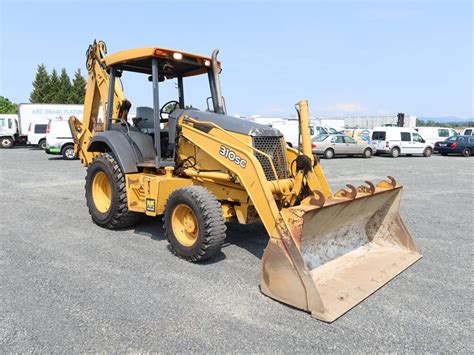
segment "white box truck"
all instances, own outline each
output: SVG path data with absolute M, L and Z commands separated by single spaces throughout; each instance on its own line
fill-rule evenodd
M 17 144 L 28 144 L 37 145 L 43 149 L 46 147 L 46 130 L 49 119 L 67 119 L 72 115 L 82 119 L 83 111 L 83 105 L 57 104 L 20 104 L 18 117 L 14 118 L 6 118 L 0 122 L 0 146 L 3 148 L 11 148 Z

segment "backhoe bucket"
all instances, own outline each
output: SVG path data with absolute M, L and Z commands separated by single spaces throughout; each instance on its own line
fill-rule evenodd
M 310 312 L 313 317 L 328 322 L 332 322 L 385 284 L 416 261 L 421 258 L 411 237 L 399 215 L 399 208 L 402 189 L 393 180 L 393 186 L 384 181 L 375 187 L 370 183 L 369 187 L 362 186 L 357 189 L 349 185 L 350 190 L 343 190 L 318 206 L 305 204 L 281 210 L 282 219 L 277 226 L 281 238 L 271 238 L 262 258 L 261 285 L 262 292 L 271 297 L 280 301 Z

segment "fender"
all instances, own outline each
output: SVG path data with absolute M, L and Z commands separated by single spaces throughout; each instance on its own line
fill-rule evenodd
M 117 160 L 122 170 L 125 174 L 138 172 L 137 164 L 141 163 L 149 159 L 154 159 L 153 144 L 152 138 L 148 135 L 136 132 L 131 132 L 130 137 L 118 130 L 110 130 L 103 132 L 97 132 L 92 138 L 88 146 L 87 151 L 92 152 L 102 152 L 111 151 Z

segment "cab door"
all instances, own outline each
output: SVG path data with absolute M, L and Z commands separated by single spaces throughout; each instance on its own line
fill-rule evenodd
M 422 154 L 426 146 L 427 145 L 425 140 L 417 133 L 412 133 L 413 146 L 414 154 Z

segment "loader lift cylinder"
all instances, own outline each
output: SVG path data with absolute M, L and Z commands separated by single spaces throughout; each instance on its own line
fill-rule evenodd
M 156 167 L 159 168 L 161 164 L 161 146 L 160 137 L 161 139 L 160 130 L 160 117 L 159 94 L 159 78 L 158 59 L 153 57 L 152 62 L 152 74 L 153 96 L 153 100 L 154 122 L 154 137 L 156 153 L 155 164 Z

